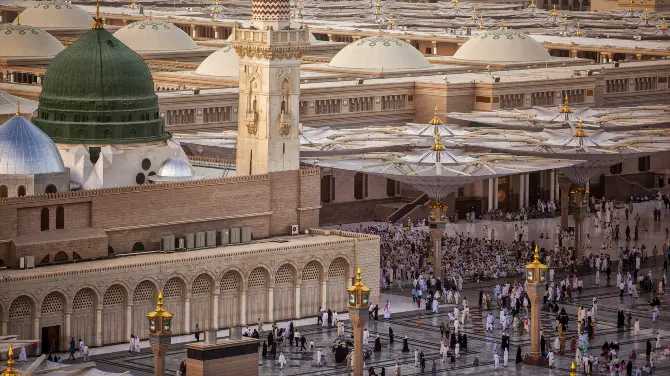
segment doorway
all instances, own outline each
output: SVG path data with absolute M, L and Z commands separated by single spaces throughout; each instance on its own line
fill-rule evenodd
M 50 354 L 60 352 L 60 325 L 56 326 L 42 327 L 41 343 L 42 351 L 43 354 Z

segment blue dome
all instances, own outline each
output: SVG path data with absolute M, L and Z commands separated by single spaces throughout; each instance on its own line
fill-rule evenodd
M 23 116 L 14 116 L 0 127 L 0 175 L 25 175 L 55 173 L 66 171 L 63 162 L 55 144 L 48 135 Z

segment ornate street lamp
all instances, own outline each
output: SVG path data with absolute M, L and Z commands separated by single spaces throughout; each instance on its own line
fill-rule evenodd
M 526 290 L 529 296 L 531 303 L 531 347 L 529 355 L 524 359 L 524 363 L 537 365 L 542 363 L 544 358 L 541 353 L 540 322 L 540 307 L 542 294 L 542 290 L 546 283 L 546 271 L 548 267 L 540 262 L 539 257 L 539 250 L 537 244 L 534 253 L 534 260 L 525 266 L 526 272 Z
M 353 369 L 354 376 L 363 376 L 364 369 L 363 366 L 364 359 L 363 352 L 363 330 L 367 321 L 370 302 L 370 288 L 362 284 L 360 266 L 357 269 L 357 276 L 355 284 L 347 288 L 349 303 L 348 307 L 349 315 L 353 325 L 354 340 Z
M 150 343 L 154 357 L 154 376 L 165 376 L 165 357 L 168 346 L 171 342 L 172 333 L 171 328 L 171 323 L 173 318 L 173 314 L 163 309 L 163 296 L 161 291 L 158 296 L 157 310 L 146 314 L 149 321 L 149 331 Z

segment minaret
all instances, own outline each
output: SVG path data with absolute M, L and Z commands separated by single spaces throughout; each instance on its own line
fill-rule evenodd
M 299 154 L 300 148 L 298 124 L 300 83 L 300 58 L 309 45 L 309 32 L 306 26 L 300 24 L 290 27 L 290 0 L 252 0 L 252 25 L 247 29 L 238 24 L 233 29 L 233 46 L 240 57 L 238 121 L 237 156 L 237 176 L 244 176 L 299 169 Z

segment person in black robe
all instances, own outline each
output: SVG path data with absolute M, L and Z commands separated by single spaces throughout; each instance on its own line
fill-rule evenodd
M 408 352 L 410 351 L 408 345 L 408 339 L 406 335 L 405 338 L 403 340 L 403 345 L 402 352 Z
M 257 330 L 255 328 L 252 335 L 252 338 L 259 339 L 259 334 Z
M 50 353 L 47 359 L 48 361 L 53 362 L 53 358 L 51 354 Z
M 344 348 L 341 344 L 336 348 L 335 349 L 335 362 L 338 363 L 345 361 L 346 357 L 346 353 Z
M 389 327 L 389 343 L 392 344 L 394 343 L 394 336 L 393 331 L 391 327 Z
M 327 323 L 328 327 L 330 327 L 332 326 L 333 314 L 332 310 L 330 309 L 328 309 L 327 312 Z
M 420 354 L 420 360 L 421 372 L 423 373 L 425 369 L 426 363 L 425 357 L 423 351 L 421 351 Z
M 650 341 L 648 338 L 646 345 L 646 353 L 647 359 L 649 358 L 650 354 L 652 351 L 652 346 Z
M 457 336 L 457 342 L 462 349 L 462 335 L 460 332 Z
M 619 310 L 618 312 L 617 325 L 618 328 L 623 328 L 625 325 L 625 318 L 624 314 L 622 310 Z
M 381 344 L 379 335 L 377 335 L 375 339 L 375 343 L 374 350 L 376 352 L 381 352 Z
M 385 376 L 385 369 L 386 368 L 382 367 L 380 376 Z
M 456 342 L 456 337 L 455 333 L 451 333 L 450 346 L 451 349 L 455 348 Z
M 467 334 L 463 334 L 463 337 L 462 346 L 461 346 L 463 350 L 467 350 Z
M 265 358 L 266 358 L 267 354 L 267 345 L 266 341 L 263 341 L 262 350 L 262 357 Z
M 628 364 L 627 365 L 627 374 L 628 376 L 632 376 L 633 375 L 632 372 L 633 364 L 632 366 L 632 361 L 629 360 Z
M 273 342 L 274 344 L 274 336 L 272 332 L 273 331 L 270 331 L 267 337 L 267 342 L 271 345 Z
M 546 340 L 543 334 L 541 337 L 541 352 L 543 355 L 546 351 Z
M 480 308 L 482 307 L 482 303 L 483 293 L 480 289 L 479 295 L 478 304 Z
M 516 364 L 519 364 L 523 362 L 522 354 L 521 350 L 521 346 L 518 346 L 516 357 Z
M 368 375 L 371 376 L 376 376 L 376 374 L 373 366 L 370 366 L 368 371 Z
M 277 346 L 276 342 L 274 342 L 271 344 L 271 348 L 270 352 L 273 358 L 273 360 L 276 356 Z
M 378 319 L 378 316 L 379 308 L 378 304 L 376 304 L 374 310 L 374 318 L 377 322 Z

